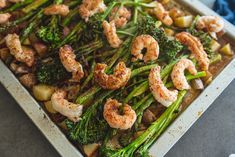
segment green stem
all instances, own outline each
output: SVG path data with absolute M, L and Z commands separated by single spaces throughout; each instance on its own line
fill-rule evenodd
M 12 12 L 20 8 L 33 2 L 33 0 L 24 0 L 26 1 L 16 3 L 14 4 L 10 7 L 2 11 L 4 13 L 8 12 Z
M 28 5 L 24 8 L 21 10 L 25 13 L 29 13 L 36 9 L 47 2 L 49 1 L 47 0 L 35 0 L 34 2 Z

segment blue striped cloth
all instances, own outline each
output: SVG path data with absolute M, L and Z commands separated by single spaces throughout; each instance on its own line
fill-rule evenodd
M 214 4 L 214 5 L 213 9 L 224 18 L 229 21 L 235 25 L 235 0 L 216 0 Z

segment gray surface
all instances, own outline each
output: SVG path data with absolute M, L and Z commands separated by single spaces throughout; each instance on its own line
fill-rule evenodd
M 235 117 L 234 119 L 235 111 L 235 80 L 232 83 L 197 122 L 193 126 L 181 139 L 166 156 L 167 157 L 228 157 L 228 155 L 235 152 Z M 0 84 L 0 118 L 2 119 L 0 122 L 0 157 L 58 157 L 59 155 L 38 130 L 18 106 L 17 104 Z M 207 0 L 205 3 L 211 6 L 211 0 Z

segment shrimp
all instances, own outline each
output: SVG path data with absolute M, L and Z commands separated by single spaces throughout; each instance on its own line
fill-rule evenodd
M 159 66 L 155 66 L 157 67 L 152 68 L 149 75 L 149 83 L 150 89 L 155 99 L 164 106 L 167 107 L 169 107 L 173 102 L 177 100 L 178 91 L 176 90 L 168 90 L 164 85 L 161 79 L 160 73 L 161 67 Z
M 82 115 L 83 106 L 81 105 L 72 103 L 65 99 L 66 95 L 66 92 L 62 90 L 57 90 L 52 96 L 51 98 L 52 106 L 56 111 L 63 115 L 67 117 L 74 122 L 78 122 L 80 120 L 80 116 Z
M 175 35 L 176 39 L 180 41 L 183 44 L 187 45 L 189 49 L 192 53 L 195 58 L 198 62 L 202 70 L 208 70 L 210 61 L 209 60 L 206 52 L 204 51 L 203 46 L 198 38 L 197 38 L 193 36 L 189 33 L 185 32 L 182 32 Z
M 124 104 L 122 110 L 123 114 L 120 114 L 119 111 L 119 107 L 120 107 L 123 105 L 116 100 L 114 99 L 108 99 L 105 104 L 104 107 L 103 115 L 105 120 L 106 120 L 110 127 L 123 130 L 126 130 L 132 127 L 137 118 L 137 116 L 134 110 L 128 104 Z
M 6 7 L 6 0 L 0 0 L 0 8 L 2 8 Z
M 217 33 L 223 30 L 224 26 L 224 21 L 220 18 L 216 16 L 201 16 L 200 18 L 199 16 L 198 22 L 197 20 L 196 27 L 199 29 L 204 29 L 204 28 L 209 32 L 213 32 Z
M 90 19 L 88 18 L 94 15 L 94 14 L 103 12 L 106 8 L 105 4 L 104 4 L 103 0 L 83 0 L 83 1 L 79 8 L 79 13 L 82 18 L 86 20 L 84 21 L 88 21 Z
M 114 19 L 115 25 L 118 28 L 125 26 L 130 18 L 131 18 L 131 12 L 125 7 L 120 7 L 122 8 L 116 7 L 114 7 L 112 11 L 110 16 L 109 17 L 109 21 L 113 21 Z
M 50 6 L 46 8 L 45 7 L 44 14 L 47 15 L 59 15 L 64 16 L 69 15 L 67 14 L 71 11 L 69 11 L 69 7 L 67 5 L 61 4 L 54 4 Z
M 126 85 L 126 84 L 130 78 L 131 74 L 131 69 L 127 68 L 126 67 L 124 62 L 119 62 L 115 68 L 114 70 L 114 74 L 110 75 L 107 75 L 105 72 L 105 70 L 107 66 L 106 64 L 101 64 L 99 63 L 95 66 L 94 75 L 95 80 L 102 88 L 107 89 L 117 89 L 122 87 Z
M 84 72 L 81 64 L 75 60 L 76 58 L 76 56 L 73 51 L 71 47 L 72 46 L 66 45 L 64 45 L 64 46 L 60 48 L 59 53 L 60 59 L 63 65 L 67 71 L 72 73 L 72 77 L 71 81 L 75 82 L 79 82 L 81 78 L 85 77 L 84 76 Z
M 11 16 L 11 14 L 7 13 L 1 13 L 0 16 L 0 24 L 4 24 L 8 22 Z
M 9 49 L 11 54 L 15 57 L 17 61 L 25 63 L 27 66 L 31 67 L 34 63 L 35 59 L 33 51 L 28 51 L 26 48 L 25 50 L 22 48 L 20 40 L 18 35 L 16 34 L 8 34 L 5 38 L 6 44 Z
M 159 47 L 158 43 L 152 36 L 148 35 L 141 35 L 136 37 L 132 45 L 131 52 L 131 53 L 134 57 L 133 56 L 133 61 L 140 59 L 144 59 L 144 62 L 152 61 L 157 59 L 159 55 Z M 147 51 L 144 57 L 143 58 L 143 54 L 140 52 L 145 48 L 147 48 Z
M 150 10 L 149 13 L 153 15 L 159 20 L 166 25 L 169 26 L 173 24 L 173 20 L 172 19 L 169 15 L 169 12 L 166 10 L 165 9 L 161 3 L 154 1 L 153 3 L 157 4 L 156 5 L 156 7 L 155 8 Z
M 190 85 L 189 85 L 185 76 L 184 75 L 184 70 L 187 69 L 188 69 L 189 72 L 193 75 L 194 75 L 198 72 L 197 71 L 195 67 L 195 66 L 191 60 L 187 59 L 182 59 L 177 63 L 176 63 L 171 74 L 171 78 L 175 87 L 179 90 L 190 89 Z
M 118 36 L 116 32 L 116 28 L 114 20 L 113 22 L 112 20 L 109 24 L 107 21 L 103 21 L 102 25 L 103 27 L 105 36 L 106 36 L 109 43 L 111 47 L 116 48 L 117 48 L 121 45 L 122 41 Z

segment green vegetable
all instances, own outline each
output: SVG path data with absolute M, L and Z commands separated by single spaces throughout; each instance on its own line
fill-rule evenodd
M 128 145 L 125 147 L 120 149 L 114 150 L 106 146 L 103 146 L 101 149 L 101 153 L 103 157 L 124 157 L 135 156 L 134 154 L 136 153 L 140 155 L 140 156 L 145 155 L 147 154 L 149 146 L 149 138 L 150 139 L 160 132 L 162 132 L 163 128 L 168 127 L 164 124 L 169 124 L 169 120 L 170 122 L 173 120 L 175 113 L 175 111 L 179 109 L 181 103 L 186 93 L 186 91 L 181 91 L 178 96 L 178 99 L 168 108 L 167 109 L 156 121 L 152 123 L 150 127 L 142 134 Z M 144 147 L 145 145 L 144 149 L 141 149 L 143 145 Z M 151 144 L 152 142 L 152 140 L 150 140 Z M 147 144 L 146 142 L 147 140 Z
M 156 22 L 153 18 L 148 15 L 146 15 L 140 19 L 140 24 L 138 27 L 139 34 L 148 34 L 154 37 L 158 42 L 160 49 L 160 54 L 159 59 L 161 59 L 165 60 L 169 62 L 172 60 L 176 59 L 177 54 L 183 49 L 183 45 L 179 42 L 177 40 L 169 39 L 165 33 L 164 32 L 164 31 L 156 27 Z
M 41 62 L 37 67 L 36 74 L 37 80 L 41 83 L 46 84 L 50 84 L 48 85 L 59 83 L 59 82 L 71 77 L 71 74 L 67 72 L 63 65 L 62 64 L 59 59 L 54 59 L 46 62 Z

